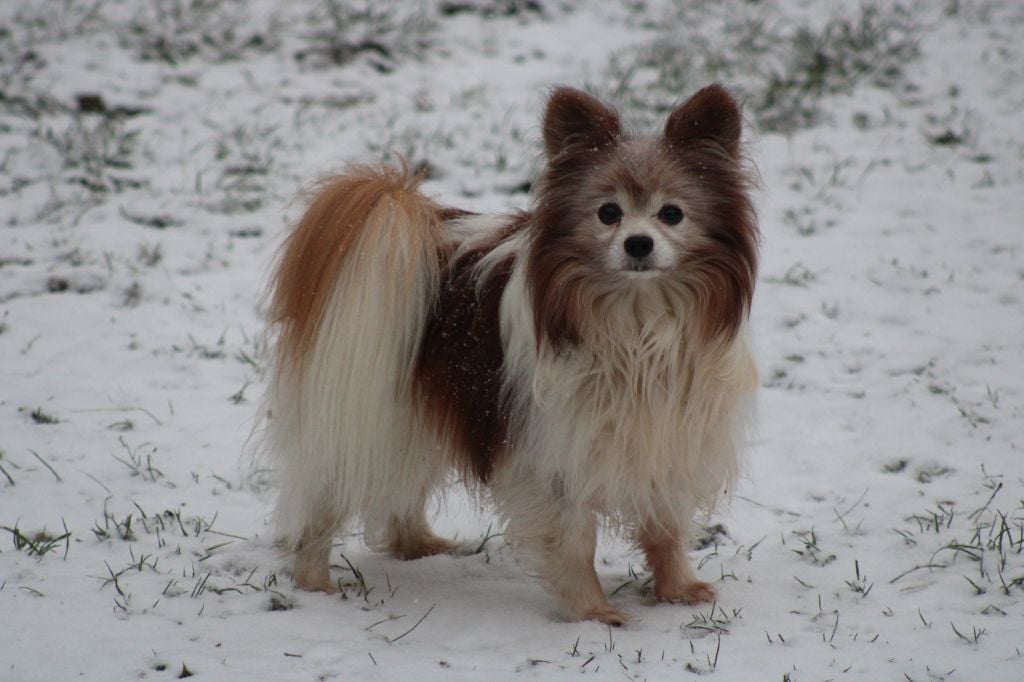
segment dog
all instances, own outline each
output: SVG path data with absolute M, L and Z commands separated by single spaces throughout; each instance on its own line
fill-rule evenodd
M 293 579 L 300 589 L 334 591 L 328 568 L 332 540 L 350 521 L 362 520 L 367 544 L 407 560 L 455 550 L 455 544 L 432 533 L 424 506 L 454 475 L 491 500 L 511 540 L 568 617 L 622 625 L 628 618 L 603 593 L 593 564 L 599 523 L 626 534 L 646 556 L 658 601 L 694 603 L 715 599 L 715 587 L 698 579 L 685 554 L 695 513 L 711 509 L 737 476 L 758 382 L 748 323 L 757 270 L 759 232 L 751 197 L 754 179 L 741 150 L 742 111 L 729 91 L 717 84 L 702 89 L 671 111 L 660 134 L 636 136 L 624 130 L 616 110 L 578 89 L 556 87 L 547 100 L 541 128 L 545 160 L 528 212 L 484 216 L 444 206 L 419 191 L 419 179 L 402 167 L 352 166 L 316 186 L 306 212 L 284 243 L 271 281 L 270 322 L 276 333 L 276 357 L 266 399 L 267 441 L 279 474 L 278 530 L 295 558 Z

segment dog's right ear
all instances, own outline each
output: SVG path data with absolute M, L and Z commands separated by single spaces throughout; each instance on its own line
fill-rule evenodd
M 673 111 L 667 120 L 664 135 L 670 146 L 682 149 L 695 142 L 709 141 L 718 145 L 732 158 L 738 159 L 740 154 L 740 142 L 742 131 L 742 117 L 739 105 L 729 91 L 719 84 L 712 84 L 701 89 Z
M 566 87 L 561 87 L 554 90 L 549 98 L 544 118 L 543 135 L 546 154 L 549 160 L 555 158 L 571 146 L 584 145 L 595 150 L 602 148 L 614 142 L 621 132 L 618 114 L 597 99 L 577 89 Z

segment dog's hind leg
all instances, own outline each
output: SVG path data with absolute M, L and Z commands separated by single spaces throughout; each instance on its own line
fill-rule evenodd
M 408 510 L 390 514 L 387 522 L 385 546 L 388 552 L 401 559 L 410 560 L 440 554 L 452 552 L 458 547 L 457 543 L 434 534 L 427 519 L 426 508 L 429 495 L 425 488 L 418 498 L 418 503 Z
M 399 559 L 410 560 L 454 551 L 459 545 L 452 541 L 434 534 L 426 518 L 425 512 L 421 511 L 419 513 L 407 515 L 402 517 L 392 516 L 388 523 L 388 532 L 387 550 Z
M 295 548 L 295 559 L 293 573 L 293 578 L 296 586 L 301 589 L 311 591 L 321 591 L 331 593 L 338 591 L 337 585 L 331 582 L 329 571 L 329 556 L 334 536 L 341 524 L 327 517 L 322 517 L 311 522 L 303 532 Z

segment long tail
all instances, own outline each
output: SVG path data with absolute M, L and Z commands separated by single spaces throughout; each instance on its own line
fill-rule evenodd
M 272 283 L 271 319 L 278 331 L 276 365 L 268 397 L 268 446 L 276 457 L 279 477 L 278 530 L 291 547 L 314 533 L 331 533 L 353 515 L 403 513 L 393 506 L 405 497 L 412 506 L 422 497 L 421 488 L 437 475 L 433 464 L 422 462 L 423 452 L 410 452 L 416 435 L 414 410 L 409 400 L 414 365 L 422 331 L 438 287 L 440 246 L 443 238 L 439 207 L 417 190 L 418 180 L 402 169 L 359 166 L 323 181 L 316 189 L 312 203 L 284 246 Z

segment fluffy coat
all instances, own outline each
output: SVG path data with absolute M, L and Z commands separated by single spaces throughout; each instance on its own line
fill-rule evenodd
M 276 364 L 267 398 L 269 448 L 276 456 L 280 479 L 278 529 L 296 555 L 294 579 L 302 589 L 332 590 L 328 560 L 332 539 L 349 521 L 362 520 L 369 543 L 408 559 L 452 550 L 453 544 L 431 533 L 424 506 L 454 470 L 465 482 L 488 492 L 512 539 L 569 618 L 622 623 L 626 616 L 609 604 L 592 565 L 599 520 L 629 533 L 646 555 L 659 600 L 692 602 L 713 599 L 714 587 L 697 579 L 684 553 L 694 513 L 710 510 L 737 475 L 757 381 L 747 322 L 756 276 L 758 232 L 740 147 L 742 121 L 739 108 L 725 88 L 709 85 L 671 112 L 661 135 L 637 136 L 624 132 L 616 112 L 584 92 L 562 87 L 551 94 L 542 124 L 546 162 L 529 212 L 483 217 L 439 205 L 418 190 L 418 182 L 403 169 L 357 166 L 320 184 L 306 213 L 284 245 L 272 286 L 272 322 L 278 333 Z

